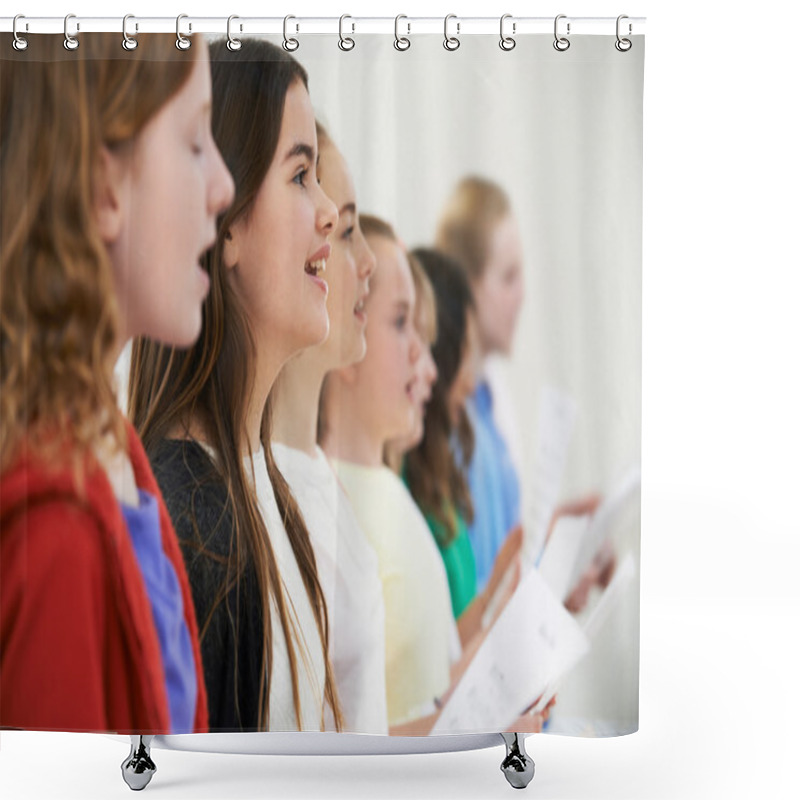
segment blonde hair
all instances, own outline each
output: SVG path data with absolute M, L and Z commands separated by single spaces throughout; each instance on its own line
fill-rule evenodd
M 93 33 L 82 39 L 78 51 L 66 52 L 58 35 L 36 37 L 35 54 L 15 51 L 9 33 L 0 36 L 0 300 L 0 471 L 7 470 L 17 457 L 23 443 L 46 458 L 60 452 L 59 439 L 69 441 L 74 471 L 88 451 L 109 436 L 117 448 L 126 449 L 124 424 L 118 412 L 112 377 L 120 327 L 110 259 L 93 217 L 94 188 L 102 147 L 117 148 L 131 142 L 159 109 L 181 88 L 191 73 L 197 47 L 180 54 L 170 34 L 142 34 L 136 51 L 122 51 L 118 34 Z
M 421 263 L 413 252 L 406 253 L 409 262 L 416 295 L 415 324 L 420 334 L 429 345 L 433 345 L 437 338 L 437 312 L 436 299 L 432 283 Z M 419 324 L 423 310 L 427 318 L 426 330 L 421 330 Z
M 435 243 L 437 249 L 459 262 L 465 269 L 471 281 L 479 280 L 482 276 L 488 259 L 491 234 L 497 224 L 511 213 L 509 197 L 499 185 L 487 179 L 476 176 L 467 176 L 460 181 L 444 208 L 438 224 Z

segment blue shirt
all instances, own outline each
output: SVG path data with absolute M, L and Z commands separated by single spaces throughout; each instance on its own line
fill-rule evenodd
M 139 489 L 139 507 L 135 508 L 122 503 L 121 508 L 145 583 L 158 636 L 167 689 L 171 734 L 193 733 L 198 690 L 193 648 L 184 616 L 183 600 L 179 582 L 172 563 L 162 549 L 158 501 L 153 495 Z
M 468 528 L 468 534 L 474 550 L 479 591 L 483 591 L 491 575 L 495 559 L 508 533 L 520 523 L 520 492 L 519 479 L 506 442 L 494 420 L 491 392 L 487 382 L 481 381 L 467 404 L 467 412 L 474 431 L 475 441 L 473 456 L 468 468 L 468 479 L 474 514 L 473 522 Z

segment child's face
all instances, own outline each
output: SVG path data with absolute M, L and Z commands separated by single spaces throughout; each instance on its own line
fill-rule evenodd
M 236 221 L 231 227 L 229 240 L 225 242 L 224 257 L 259 345 L 267 347 L 276 360 L 282 361 L 298 351 L 323 341 L 328 333 L 326 268 L 331 249 L 328 240 L 339 220 L 335 204 L 325 195 L 317 181 L 317 143 L 314 113 L 306 87 L 298 80 L 288 89 L 276 152 L 257 194 L 249 215 Z
M 201 38 L 196 45 L 202 49 L 184 86 L 153 116 L 133 142 L 132 149 L 109 155 L 107 164 L 119 177 L 121 210 L 119 232 L 107 242 L 113 266 L 125 338 L 142 335 L 176 346 L 188 346 L 198 337 L 201 327 L 201 307 L 209 286 L 209 278 L 199 262 L 216 237 L 216 217 L 233 201 L 233 181 L 211 136 L 211 86 L 207 47 Z
M 479 341 L 484 356 L 492 352 L 510 353 L 519 312 L 523 299 L 523 281 L 521 240 L 516 220 L 509 214 L 497 224 L 491 234 L 487 261 L 483 274 L 472 286 L 476 304 Z
M 362 361 L 366 352 L 366 329 L 367 323 L 366 302 L 369 291 L 369 280 L 377 263 L 360 228 L 352 179 L 342 155 L 331 142 L 327 141 L 320 147 L 319 174 L 321 187 L 337 207 L 339 218 L 337 226 L 331 237 L 331 254 L 327 264 L 325 275 L 329 288 L 327 307 L 330 320 L 330 336 L 323 346 L 330 370 Z
M 421 342 L 414 325 L 415 291 L 409 263 L 402 248 L 396 243 L 382 236 L 370 236 L 368 243 L 377 260 L 376 276 L 367 303 L 369 322 L 366 332 L 367 350 L 365 359 L 355 367 L 359 401 L 363 406 L 363 417 L 370 420 L 376 438 L 381 446 L 393 439 L 409 436 L 413 428 L 416 385 L 418 378 L 416 366 L 421 354 Z

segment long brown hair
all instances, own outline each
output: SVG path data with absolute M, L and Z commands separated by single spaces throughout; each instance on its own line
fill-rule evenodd
M 222 40 L 211 44 L 212 80 L 212 126 L 214 138 L 234 179 L 237 193 L 230 208 L 218 219 L 216 243 L 204 261 L 212 284 L 203 308 L 203 327 L 197 344 L 183 352 L 142 338 L 134 342 L 129 383 L 129 414 L 149 453 L 175 430 L 188 430 L 192 421 L 198 422 L 216 453 L 215 466 L 227 489 L 233 521 L 233 539 L 226 586 L 221 587 L 213 607 L 219 604 L 249 564 L 256 572 L 264 619 L 262 663 L 266 664 L 266 675 L 262 672 L 257 714 L 263 729 L 268 727 L 272 657 L 271 599 L 276 605 L 287 644 L 295 714 L 300 725 L 301 715 L 296 654 L 286 600 L 271 542 L 241 458 L 248 446 L 244 427 L 256 357 L 255 340 L 242 304 L 222 260 L 225 235 L 236 220 L 247 219 L 277 149 L 286 94 L 297 80 L 307 86 L 307 75 L 299 62 L 264 40 L 247 40 L 241 53 L 230 53 Z M 337 729 L 343 725 L 329 658 L 329 629 L 327 608 L 318 577 L 311 541 L 299 508 L 276 464 L 270 447 L 271 413 L 268 401 L 262 417 L 261 437 L 275 497 L 312 606 L 325 654 L 325 698 L 332 711 Z
M 436 304 L 437 336 L 431 351 L 439 374 L 426 409 L 423 437 L 419 445 L 406 455 L 405 472 L 410 492 L 421 509 L 440 523 L 443 535 L 440 545 L 445 546 L 452 542 L 457 532 L 454 513 L 459 512 L 468 524 L 473 520 L 473 509 L 465 470 L 472 457 L 474 446 L 474 435 L 466 414 L 462 412 L 454 429 L 448 406 L 448 396 L 458 374 L 467 346 L 467 319 L 470 309 L 474 309 L 474 301 L 465 271 L 456 261 L 432 249 L 417 248 L 411 253 L 422 266 L 433 288 Z M 453 433 L 458 453 L 454 452 Z
M 91 450 L 110 438 L 113 446 L 126 451 L 124 424 L 118 413 L 112 378 L 120 325 L 110 258 L 93 217 L 93 188 L 103 145 L 113 150 L 132 141 L 161 107 L 184 86 L 196 61 L 197 47 L 181 54 L 174 46 L 174 37 L 166 34 L 141 34 L 137 50 L 125 52 L 116 33 L 91 33 L 74 53 L 65 51 L 60 35 L 31 36 L 29 52 L 16 52 L 10 34 L 0 34 L 0 473 L 13 463 L 23 442 L 48 460 L 61 451 L 59 437 L 68 437 L 74 471 Z

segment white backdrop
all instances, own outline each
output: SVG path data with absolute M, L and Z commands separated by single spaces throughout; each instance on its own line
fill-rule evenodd
M 504 10 L 517 14 L 593 16 L 648 15 L 645 91 L 642 665 L 640 733 L 609 741 L 537 737 L 528 743 L 538 771 L 529 791 L 539 798 L 793 798 L 796 793 L 795 759 L 800 698 L 796 677 L 800 596 L 797 579 L 800 531 L 792 498 L 797 495 L 800 391 L 796 370 L 800 325 L 795 307 L 800 288 L 797 238 L 800 124 L 796 114 L 794 33 L 800 28 L 800 8 L 767 0 L 756 7 L 718 2 L 697 5 L 684 0 L 618 5 L 572 0 L 568 8 L 550 3 L 510 3 Z M 147 791 L 166 798 L 264 797 L 507 797 L 511 791 L 499 773 L 500 748 L 481 752 L 431 756 L 288 759 L 156 753 L 159 771 Z M 2 732 L 0 736 L 0 789 L 4 798 L 128 796 L 118 770 L 125 748 L 102 736 Z M 355 0 L 340 8 L 309 0 L 267 11 L 251 0 L 223 9 L 218 0 L 197 0 L 190 6 L 141 0 L 135 9 L 114 0 L 85 0 L 78 9 L 53 0 L 41 0 L 19 13 L 63 15 L 72 10 L 88 15 L 214 13 L 375 14 L 374 3 Z M 482 2 L 407 1 L 402 8 L 384 6 L 379 13 L 487 15 L 501 13 Z

